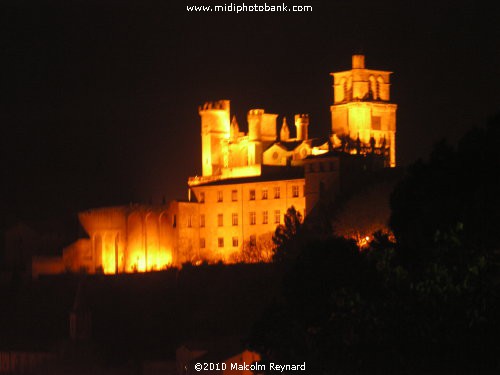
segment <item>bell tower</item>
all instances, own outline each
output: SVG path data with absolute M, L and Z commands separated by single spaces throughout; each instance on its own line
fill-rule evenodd
M 220 174 L 221 169 L 227 164 L 227 144 L 230 138 L 230 100 L 221 100 L 214 102 L 208 102 L 199 108 L 199 114 L 201 118 L 202 152 L 202 176 L 210 176 Z
M 365 55 L 352 55 L 352 70 L 331 73 L 333 80 L 333 104 L 330 108 L 331 112 L 332 130 L 333 135 L 339 139 L 347 136 L 351 139 L 361 143 L 362 147 L 352 151 L 364 153 L 377 151 L 386 155 L 386 166 L 396 167 L 396 113 L 397 105 L 390 102 L 390 76 L 392 72 L 379 70 L 367 69 L 365 65 Z

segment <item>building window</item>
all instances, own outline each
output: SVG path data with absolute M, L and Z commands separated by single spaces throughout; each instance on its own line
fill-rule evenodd
M 280 224 L 280 210 L 275 210 L 274 213 L 274 223 L 276 224 Z
M 217 191 L 217 202 L 223 202 L 223 191 Z
M 232 190 L 231 193 L 231 198 L 233 202 L 236 201 L 237 201 L 237 190 Z
M 253 247 L 256 246 L 256 237 L 255 235 L 251 235 L 250 238 L 249 245 Z
M 274 190 L 274 197 L 275 199 L 279 199 L 280 197 L 280 187 L 275 187 Z
M 268 198 L 268 191 L 267 189 L 263 189 L 262 192 L 262 200 L 267 200 Z
M 253 189 L 252 188 L 249 192 L 249 200 L 255 200 L 255 190 Z
M 174 229 L 175 227 L 176 229 L 176 215 L 173 215 L 172 225 Z
M 200 217 L 200 227 L 205 227 L 205 214 L 201 214 Z
M 238 237 L 233 237 L 232 240 L 232 246 L 234 247 L 238 247 Z
M 232 224 L 233 226 L 237 226 L 238 224 L 238 215 L 237 213 L 233 213 L 232 216 Z
M 263 224 L 268 224 L 268 211 L 263 211 Z
M 224 247 L 224 239 L 223 237 L 219 237 L 218 240 L 218 247 Z
M 257 213 L 253 212 L 248 213 L 250 214 L 250 225 L 255 225 L 256 223 L 256 214 Z
M 187 221 L 187 227 L 190 228 L 192 227 L 192 216 L 188 216 Z
M 200 238 L 200 248 L 205 248 L 206 244 L 205 242 L 205 238 Z
M 200 203 L 204 203 L 205 201 L 205 192 L 200 192 L 199 197 L 199 201 Z
M 221 227 L 223 226 L 223 214 L 218 214 L 218 226 Z
M 292 188 L 292 197 L 299 197 L 299 186 L 295 185 L 293 185 Z

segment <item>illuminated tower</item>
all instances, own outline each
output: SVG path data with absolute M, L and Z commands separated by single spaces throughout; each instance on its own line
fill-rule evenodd
M 396 113 L 397 105 L 390 102 L 390 76 L 391 72 L 378 70 L 365 69 L 364 55 L 352 55 L 352 70 L 330 73 L 333 77 L 334 99 L 331 107 L 332 133 L 340 138 L 347 136 L 354 140 L 359 140 L 366 150 L 374 146 L 380 150 L 385 150 L 389 147 L 387 165 L 391 167 L 396 167 Z
M 299 140 L 308 140 L 308 134 L 309 118 L 308 114 L 296 114 L 295 117 L 296 135 L 296 139 Z
M 202 175 L 205 176 L 220 174 L 221 169 L 227 164 L 227 144 L 230 137 L 230 100 L 221 100 L 214 102 L 208 102 L 199 108 L 199 114 L 201 118 L 202 146 Z

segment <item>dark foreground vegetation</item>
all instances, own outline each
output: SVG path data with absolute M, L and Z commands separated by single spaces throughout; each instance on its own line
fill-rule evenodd
M 340 238 L 320 236 L 299 226 L 293 212 L 289 212 L 288 227 L 276 232 L 276 259 L 288 268 L 279 297 L 255 326 L 249 341 L 250 346 L 264 355 L 264 361 L 284 363 L 306 363 L 312 374 L 459 374 L 500 373 L 500 250 L 498 235 L 500 224 L 500 153 L 500 116 L 493 119 L 486 128 L 474 129 L 464 136 L 455 149 L 444 142 L 437 144 L 428 161 L 418 161 L 409 168 L 391 196 L 391 226 L 395 240 L 378 233 L 367 249 L 360 251 L 354 242 Z

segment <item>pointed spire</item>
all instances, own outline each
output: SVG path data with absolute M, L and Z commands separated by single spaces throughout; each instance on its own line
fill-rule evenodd
M 238 137 L 239 133 L 239 126 L 235 115 L 234 117 L 233 115 L 232 120 L 230 126 L 230 139 L 234 140 Z
M 280 140 L 283 141 L 288 141 L 290 136 L 290 132 L 287 124 L 286 117 L 284 117 L 283 120 L 282 126 L 280 132 Z

